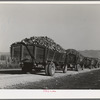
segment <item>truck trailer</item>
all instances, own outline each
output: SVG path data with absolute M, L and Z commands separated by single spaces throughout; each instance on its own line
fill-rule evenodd
M 51 39 L 47 37 L 32 37 L 30 38 L 26 38 L 19 42 L 14 42 L 16 43 L 11 44 L 10 50 L 11 56 L 12 61 L 16 61 L 20 66 L 22 68 L 22 72 L 26 73 L 27 72 L 32 72 L 32 68 L 33 69 L 37 72 L 38 71 L 40 71 L 44 69 L 46 74 L 47 75 L 52 76 L 56 73 L 55 72 L 56 69 L 64 71 L 62 72 L 64 73 L 68 72 L 67 71 L 66 57 L 66 52 L 61 46 L 57 44 Z
M 83 63 L 84 59 L 84 56 L 80 54 L 77 50 L 73 49 L 67 49 L 66 52 L 66 61 L 68 68 L 69 68 L 73 70 L 74 68 L 75 71 L 79 71 L 84 69 L 84 61 Z

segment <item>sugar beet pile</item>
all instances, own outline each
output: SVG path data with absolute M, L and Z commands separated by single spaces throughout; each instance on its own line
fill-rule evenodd
M 38 36 L 33 36 L 33 37 L 22 39 L 24 40 L 20 41 L 28 45 L 29 44 L 35 44 L 44 46 L 50 49 L 55 50 L 59 52 L 64 53 L 66 52 L 60 45 L 55 43 L 53 39 L 52 41 L 52 39 L 47 37 L 48 36 L 40 36 L 36 37 Z

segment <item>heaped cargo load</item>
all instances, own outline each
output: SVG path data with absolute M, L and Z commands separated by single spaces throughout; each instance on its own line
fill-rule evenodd
M 84 67 L 87 68 L 91 69 L 94 68 L 98 68 L 99 66 L 99 59 L 98 58 L 88 57 L 84 57 Z
M 66 52 L 62 47 L 54 42 L 55 41 L 51 39 L 45 36 L 46 37 L 40 36 L 38 37 L 36 37 L 26 38 L 22 40 L 20 41 L 22 42 L 17 42 L 12 44 L 11 47 L 11 56 L 12 60 L 14 60 L 18 62 L 22 68 L 22 71 L 25 72 L 31 72 L 33 68 L 36 71 L 41 71 L 39 70 L 45 69 L 46 74 L 51 76 L 55 74 L 55 70 L 58 69 L 62 69 L 64 73 L 67 71 L 67 67 L 65 62 Z
M 79 52 L 74 49 L 67 49 L 66 52 L 66 62 L 68 67 L 72 69 L 74 69 L 78 71 L 84 68 L 83 63 L 84 58 Z

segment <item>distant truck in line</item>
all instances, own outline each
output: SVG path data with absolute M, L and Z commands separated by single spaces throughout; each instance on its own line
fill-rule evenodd
M 100 60 L 97 58 L 90 57 L 86 57 L 82 55 L 77 51 L 73 49 L 67 49 L 66 52 L 66 61 L 68 68 L 72 69 L 73 71 L 73 69 L 77 71 L 83 70 L 85 68 L 90 68 L 88 69 L 96 68 L 100 67 Z
M 79 71 L 84 69 L 84 65 L 83 60 L 84 60 L 84 56 L 79 53 L 79 52 L 74 49 L 67 49 L 66 52 L 66 63 L 69 69 L 70 68 L 72 70 Z

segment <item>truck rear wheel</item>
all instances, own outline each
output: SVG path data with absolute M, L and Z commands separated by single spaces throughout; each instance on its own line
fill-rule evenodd
M 48 72 L 49 76 L 53 76 L 55 73 L 55 65 L 52 61 L 49 65 L 48 70 L 49 74 Z
M 55 65 L 52 61 L 51 63 L 47 64 L 45 68 L 45 71 L 46 75 L 53 76 L 55 73 Z
M 63 68 L 63 73 L 66 73 L 67 71 L 67 66 L 66 64 Z
M 78 64 L 77 64 L 75 68 L 76 71 L 78 71 L 82 70 L 81 66 Z

